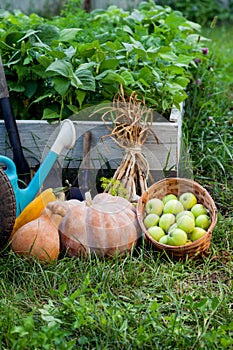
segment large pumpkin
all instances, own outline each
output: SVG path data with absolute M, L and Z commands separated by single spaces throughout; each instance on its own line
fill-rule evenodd
M 133 205 L 127 200 L 121 197 L 111 195 L 106 193 L 96 195 L 92 201 L 88 200 L 81 202 L 77 202 L 77 204 L 69 210 L 63 219 L 59 227 L 59 231 L 61 239 L 61 247 L 66 251 L 69 256 L 74 256 L 85 255 L 94 252 L 99 256 L 112 256 L 117 253 L 121 254 L 132 249 L 140 236 L 142 232 L 137 220 L 136 211 Z

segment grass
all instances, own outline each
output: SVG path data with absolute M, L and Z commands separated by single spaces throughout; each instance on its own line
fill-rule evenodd
M 186 105 L 186 113 L 184 123 L 184 131 L 187 148 L 190 152 L 195 179 L 207 187 L 213 196 L 220 210 L 226 214 L 232 215 L 233 211 L 232 189 L 233 185 L 232 167 L 233 161 L 233 78 L 232 74 L 233 68 L 233 49 L 231 43 L 230 38 L 233 33 L 233 27 L 223 27 L 212 29 L 207 28 L 202 33 L 213 41 L 208 44 L 212 54 L 210 60 L 201 64 L 194 79 L 200 79 L 203 83 L 200 85 L 191 84 L 190 95 Z
M 51 350 L 76 349 L 188 349 L 233 349 L 232 297 L 233 279 L 233 249 L 232 156 L 233 152 L 232 113 L 231 107 L 233 79 L 231 75 L 233 60 L 231 40 L 233 29 L 217 28 L 213 31 L 206 30 L 213 38 L 212 46 L 216 62 L 213 61 L 213 73 L 203 76 L 205 69 L 199 68 L 203 83 L 202 87 L 193 86 L 192 93 L 186 105 L 186 116 L 184 122 L 184 137 L 191 155 L 194 178 L 207 187 L 213 196 L 219 210 L 219 219 L 213 235 L 210 256 L 194 261 L 176 262 L 156 252 L 149 246 L 143 244 L 131 254 L 113 259 L 76 259 L 64 257 L 56 263 L 44 267 L 35 261 L 29 261 L 13 254 L 6 249 L 0 253 L 0 328 L 0 349 L 47 349 Z
M 177 349 L 201 349 L 228 348 L 232 343 L 233 324 L 231 319 L 232 289 L 232 259 L 227 253 L 228 245 L 232 246 L 232 236 L 230 239 L 229 222 L 220 219 L 218 226 L 218 236 L 215 237 L 212 248 L 212 254 L 205 260 L 198 261 L 174 262 L 147 248 L 140 249 L 133 254 L 111 260 L 95 258 L 91 260 L 64 258 L 57 263 L 43 268 L 36 262 L 29 262 L 16 256 L 7 254 L 1 258 L 1 331 L 1 339 L 2 349 L 152 349 L 170 348 Z

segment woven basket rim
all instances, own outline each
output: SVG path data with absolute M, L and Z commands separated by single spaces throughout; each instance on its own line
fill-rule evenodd
M 217 208 L 213 199 L 207 190 L 201 185 L 195 181 L 190 179 L 185 178 L 173 177 L 169 177 L 171 178 L 166 178 L 158 181 L 151 185 L 148 190 L 144 192 L 139 200 L 137 207 L 137 214 L 139 223 L 143 231 L 146 236 L 153 244 L 156 247 L 161 251 L 162 250 L 172 253 L 186 254 L 193 250 L 194 252 L 202 244 L 207 240 L 211 240 L 212 232 L 217 222 L 217 216 L 218 212 Z M 160 243 L 152 238 L 147 231 L 146 227 L 145 227 L 143 222 L 144 216 L 144 212 L 139 213 L 140 205 L 145 204 L 148 199 L 150 191 L 154 189 L 163 185 L 164 183 L 175 182 L 184 183 L 188 185 L 196 187 L 201 190 L 204 195 L 208 200 L 211 206 L 213 214 L 211 217 L 211 224 L 208 229 L 205 235 L 193 242 L 180 246 L 173 246 Z
M 0 193 L 3 194 L 1 198 L 0 211 L 1 224 L 0 229 L 0 247 L 4 246 L 7 242 L 9 238 L 13 228 L 16 217 L 16 204 L 14 192 L 11 184 L 4 170 L 0 166 Z

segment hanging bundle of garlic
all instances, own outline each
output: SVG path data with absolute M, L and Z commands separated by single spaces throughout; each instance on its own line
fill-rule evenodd
M 129 97 L 125 97 L 123 88 L 120 86 L 120 94 L 113 100 L 113 105 L 102 114 L 102 120 L 110 131 L 109 135 L 103 136 L 105 137 L 109 136 L 120 147 L 125 151 L 121 163 L 113 175 L 112 181 L 117 180 L 121 182 L 127 190 L 130 201 L 137 201 L 139 196 L 142 193 L 147 190 L 147 182 L 149 175 L 149 165 L 145 157 L 142 152 L 142 147 L 150 134 L 153 135 L 158 144 L 158 139 L 152 128 L 153 116 L 153 110 L 146 107 L 144 102 L 146 101 L 138 100 L 136 93 L 134 91 Z M 111 184 L 105 189 L 106 193 L 111 185 Z M 111 126 L 110 127 L 108 121 L 112 121 Z

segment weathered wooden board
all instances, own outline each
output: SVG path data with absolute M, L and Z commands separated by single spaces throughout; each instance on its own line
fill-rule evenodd
M 123 152 L 115 142 L 108 137 L 102 137 L 109 134 L 107 127 L 101 122 L 84 122 L 74 121 L 76 132 L 76 142 L 74 148 L 68 151 L 66 149 L 60 157 L 64 161 L 64 167 L 68 166 L 74 168 L 82 167 L 83 153 L 83 136 L 86 130 L 90 130 L 92 134 L 90 157 L 91 162 L 90 165 L 91 168 L 99 168 L 107 161 L 118 161 L 122 158 Z M 179 160 L 179 146 L 178 123 L 164 122 L 159 123 L 154 123 L 153 129 L 159 139 L 159 144 L 157 144 L 151 134 L 142 149 L 149 163 L 151 170 L 160 170 L 164 168 L 166 164 L 169 155 L 167 167 L 171 168 L 173 165 L 175 169 Z M 59 131 L 59 124 L 50 124 L 44 121 L 17 121 L 17 124 L 25 156 L 32 167 L 36 166 L 44 157 L 53 143 Z M 0 154 L 12 158 L 12 152 L 6 132 L 4 122 L 0 120 Z
M 100 121 L 82 121 L 74 119 L 73 121 L 76 133 L 76 141 L 74 147 L 70 150 L 64 150 L 57 161 L 46 180 L 47 187 L 57 187 L 62 185 L 61 180 L 67 179 L 74 186 L 82 186 L 86 181 L 85 169 L 87 164 L 86 160 L 89 159 L 88 184 L 92 191 L 96 191 L 97 179 L 108 171 L 109 167 L 114 170 L 119 166 L 123 156 L 123 151 L 111 138 L 106 136 L 109 134 L 108 125 Z M 158 145 L 151 134 L 143 146 L 142 151 L 148 161 L 151 173 L 149 184 L 159 180 L 167 176 L 178 176 L 180 148 L 182 117 L 182 112 L 174 108 L 170 116 L 170 121 L 158 117 L 153 125 L 153 129 L 159 140 Z M 37 168 L 44 158 L 54 142 L 59 132 L 60 128 L 59 123 L 51 124 L 45 121 L 17 121 L 17 123 L 24 154 L 31 168 Z M 0 120 L 0 154 L 8 157 L 12 159 L 13 155 L 3 120 Z M 84 133 L 91 130 L 91 146 L 90 151 L 86 158 L 83 157 L 83 147 Z

